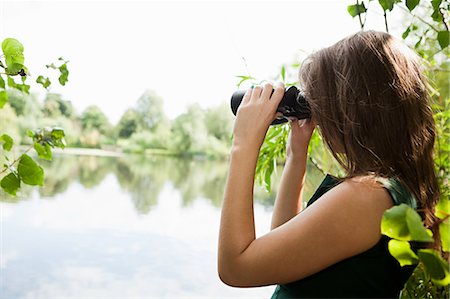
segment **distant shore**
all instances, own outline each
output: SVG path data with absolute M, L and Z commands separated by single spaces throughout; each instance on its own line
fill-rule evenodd
M 122 151 L 118 150 L 117 151 L 113 150 L 100 149 L 96 148 L 86 148 L 70 147 L 64 148 L 66 149 L 53 148 L 52 151 L 53 154 L 74 155 L 94 156 L 109 157 L 121 157 L 125 155 Z M 24 151 L 29 148 L 29 146 L 19 145 L 21 146 L 17 146 L 17 150 L 22 151 Z
M 102 149 L 92 148 L 77 148 L 72 147 L 63 149 L 56 148 L 51 151 L 55 154 L 79 155 L 99 156 L 106 157 L 120 157 L 124 155 L 124 153 L 120 151 L 115 151 Z
M 128 155 L 135 155 L 166 156 L 183 157 L 187 157 L 199 159 L 209 159 L 212 157 L 215 159 L 227 159 L 228 155 L 219 155 L 215 156 L 209 155 L 203 153 L 181 152 L 176 152 L 167 150 L 159 149 L 148 149 L 143 152 L 124 152 L 119 149 L 110 149 L 88 148 L 72 147 L 68 147 L 63 149 L 57 148 L 53 148 L 52 151 L 53 154 L 62 155 L 78 155 L 87 156 L 110 157 L 122 157 Z M 21 145 L 16 147 L 16 151 L 23 152 L 31 147 L 28 146 Z

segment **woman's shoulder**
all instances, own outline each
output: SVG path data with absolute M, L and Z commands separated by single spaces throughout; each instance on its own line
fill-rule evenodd
M 380 204 L 387 203 L 391 205 L 397 205 L 403 203 L 407 204 L 414 208 L 416 207 L 416 200 L 414 196 L 400 179 L 393 177 L 388 178 L 371 174 L 366 174 L 344 179 L 339 179 L 328 174 L 325 179 L 328 191 L 338 192 L 340 193 L 344 192 L 347 197 L 357 199 L 359 203 L 363 204 L 364 202 L 369 203 L 375 202 Z M 336 185 L 341 185 L 341 187 L 334 190 Z
M 330 197 L 336 197 L 345 202 L 347 207 L 354 206 L 357 208 L 369 211 L 374 209 L 377 210 L 384 210 L 390 208 L 395 203 L 386 187 L 380 182 L 378 177 L 371 175 L 359 175 L 361 176 L 356 176 L 342 180 L 336 187 L 330 190 L 331 192 Z
M 339 198 L 340 201 L 346 201 L 346 204 L 365 205 L 367 204 L 372 205 L 381 205 L 388 208 L 394 204 L 392 197 L 386 187 L 388 184 L 378 177 L 374 175 L 360 175 L 348 178 L 342 179 L 327 175 L 324 181 L 326 181 L 328 197 L 335 198 Z

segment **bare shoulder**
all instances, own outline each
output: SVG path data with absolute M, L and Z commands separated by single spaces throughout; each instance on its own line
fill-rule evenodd
M 347 179 L 323 195 L 317 202 L 322 208 L 330 207 L 335 210 L 339 207 L 343 208 L 341 213 L 347 216 L 351 216 L 370 217 L 371 214 L 376 218 L 381 218 L 382 213 L 393 205 L 392 199 L 387 191 L 378 181 L 374 176 L 359 176 Z M 357 215 L 353 213 L 359 213 Z
M 316 201 L 316 207 L 311 206 L 311 213 L 323 214 L 334 214 L 333 218 L 339 221 L 339 226 L 348 228 L 352 227 L 353 236 L 359 238 L 361 246 L 367 248 L 373 245 L 380 239 L 381 235 L 380 226 L 383 213 L 393 205 L 392 199 L 386 189 L 372 176 L 359 176 L 344 181 L 326 193 Z
M 233 273 L 231 285 L 238 286 L 256 286 L 277 283 L 287 283 L 304 278 L 320 271 L 338 262 L 368 250 L 376 244 L 381 238 L 380 226 L 383 213 L 393 205 L 388 193 L 375 178 L 367 177 L 356 177 L 344 181 L 327 192 L 307 208 L 287 222 L 263 236 L 254 240 L 240 256 L 238 265 Z
M 392 199 L 387 191 L 374 176 L 358 176 L 346 180 L 336 187 L 331 190 L 332 195 L 339 198 L 339 200 L 344 201 L 353 206 L 365 208 L 372 210 L 371 208 L 386 210 L 393 205 Z

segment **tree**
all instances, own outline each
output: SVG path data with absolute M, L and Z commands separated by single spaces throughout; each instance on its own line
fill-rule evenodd
M 142 96 L 138 99 L 137 104 L 137 111 L 139 114 L 140 122 L 144 129 L 154 130 L 157 125 L 166 120 L 166 117 L 164 113 L 163 106 L 163 101 L 161 97 L 157 95 L 154 91 L 150 90 L 146 90 Z
M 215 136 L 218 140 L 225 141 L 223 142 L 228 143 L 231 141 L 230 134 L 232 130 L 233 118 L 230 112 L 230 108 L 227 103 L 223 103 L 220 105 L 207 109 L 205 113 L 205 124 L 209 135 Z
M 116 129 L 118 137 L 123 138 L 129 138 L 132 134 L 136 132 L 138 128 L 140 115 L 138 111 L 134 108 L 130 108 L 123 114 L 118 124 L 117 123 Z
M 206 126 L 205 125 L 205 116 L 204 112 L 201 107 L 197 104 L 193 104 L 188 107 L 187 111 L 176 118 L 173 125 L 172 131 L 174 135 L 175 146 L 178 151 L 193 152 L 199 152 L 206 148 L 207 142 L 208 140 L 207 135 L 208 135 Z
M 43 110 L 44 114 L 49 117 L 53 117 L 64 116 L 68 118 L 73 118 L 75 114 L 75 110 L 71 102 L 63 99 L 61 95 L 53 93 L 48 93 L 44 101 L 44 105 Z
M 27 94 L 16 89 L 10 89 L 7 91 L 8 97 L 8 101 L 11 106 L 15 111 L 17 116 L 22 116 L 24 115 L 28 117 L 32 116 L 35 117 L 41 117 L 42 114 L 40 110 L 40 105 L 37 98 L 36 94 Z
M 105 135 L 110 133 L 111 125 L 106 115 L 102 112 L 100 108 L 94 105 L 87 107 L 84 111 L 81 116 L 81 120 L 82 128 L 86 131 L 97 129 L 101 133 Z

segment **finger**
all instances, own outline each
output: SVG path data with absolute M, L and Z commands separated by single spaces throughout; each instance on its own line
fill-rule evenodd
M 264 86 L 262 93 L 260 97 L 261 100 L 266 101 L 270 99 L 271 94 L 273 90 L 273 87 L 271 83 L 266 83 Z
M 254 86 L 253 89 L 250 99 L 250 101 L 253 101 L 259 99 L 262 91 L 262 87 L 258 85 L 256 86 Z
M 248 103 L 251 97 L 252 92 L 253 88 L 249 88 L 244 95 L 242 101 L 242 103 Z
M 279 82 L 276 86 L 275 90 L 270 98 L 270 100 L 273 104 L 274 105 L 278 106 L 282 99 L 285 91 L 284 84 L 281 82 Z

